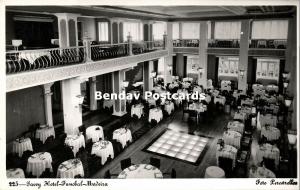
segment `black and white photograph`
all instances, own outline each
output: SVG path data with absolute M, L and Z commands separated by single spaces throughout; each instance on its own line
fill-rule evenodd
M 172 189 L 278 189 L 299 190 L 299 0 L 239 1 L 194 0 L 160 1 L 69 1 L 14 1 L 2 0 L 1 5 L 1 59 L 3 63 L 1 67 L 1 116 L 0 147 L 1 163 L 0 167 L 1 189 L 110 189 Z

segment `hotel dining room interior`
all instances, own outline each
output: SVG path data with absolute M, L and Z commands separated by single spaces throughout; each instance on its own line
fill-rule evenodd
M 297 22 L 297 6 L 290 5 L 244 6 L 228 6 L 176 5 L 172 6 L 86 5 L 57 5 L 45 6 L 5 5 L 6 115 L 6 178 L 101 178 L 105 179 L 154 178 L 297 178 L 297 142 L 297 100 Z M 145 92 L 176 95 L 186 95 L 194 92 L 202 95 L 197 99 L 172 99 L 145 97 Z M 99 99 L 99 93 L 140 95 L 138 99 Z

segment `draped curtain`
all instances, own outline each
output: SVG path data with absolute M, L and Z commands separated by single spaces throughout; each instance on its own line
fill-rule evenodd
M 98 27 L 99 31 L 98 29 L 99 33 L 98 35 L 99 37 L 99 41 L 108 41 L 108 22 L 98 22 Z
M 252 39 L 287 39 L 288 25 L 288 21 L 286 20 L 271 20 L 267 21 L 253 21 L 252 26 Z
M 199 39 L 200 37 L 200 23 L 182 23 L 182 39 Z
M 138 22 L 124 22 L 123 29 L 123 35 L 125 38 L 126 39 L 129 34 L 129 32 L 131 36 L 133 41 L 139 41 L 143 40 L 143 24 Z
M 215 25 L 215 39 L 240 39 L 241 26 L 241 22 L 216 22 Z
M 166 24 L 161 22 L 162 23 L 154 23 L 153 26 L 153 36 L 154 40 L 162 40 L 163 38 L 163 36 L 166 31 Z

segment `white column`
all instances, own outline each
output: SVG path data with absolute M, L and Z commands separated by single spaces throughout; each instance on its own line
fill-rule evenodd
M 153 61 L 149 61 L 149 73 L 150 79 L 148 80 L 149 84 L 148 82 L 149 91 L 152 91 L 153 89 L 153 84 L 154 86 L 153 81 L 154 80 L 151 76 L 151 73 L 154 72 L 154 62 Z
M 97 110 L 97 100 L 95 99 L 96 85 L 96 77 L 93 77 L 89 78 L 89 83 L 90 99 L 90 110 Z
M 127 70 L 121 70 L 113 72 L 112 77 L 113 89 L 113 93 L 117 93 L 117 94 L 121 93 L 125 90 L 123 87 L 123 82 L 125 79 L 125 71 Z M 120 100 L 118 99 L 114 101 L 113 110 L 113 115 L 120 116 L 122 116 L 126 114 L 126 100 Z
M 47 83 L 49 84 L 45 84 L 43 85 L 44 95 L 44 100 L 45 110 L 46 124 L 49 126 L 53 126 L 53 122 L 52 107 L 52 100 L 51 98 L 53 93 L 51 91 L 51 86 L 54 84 L 52 83 Z
M 166 37 L 165 35 L 166 41 L 166 48 L 168 51 L 168 56 L 164 57 L 164 65 L 165 63 L 164 70 L 164 84 L 171 83 L 172 81 L 172 77 L 173 59 L 173 35 L 172 22 L 167 22 Z
M 205 89 L 207 86 L 207 37 L 207 32 L 208 28 L 207 25 L 207 21 L 201 21 L 200 24 L 200 34 L 199 51 L 199 68 L 202 68 L 202 75 L 199 71 L 198 76 L 198 84 L 203 86 Z
M 79 105 L 78 96 L 82 95 L 81 94 L 81 91 L 80 84 L 82 80 L 79 78 L 70 78 L 72 79 L 68 79 L 61 81 L 62 90 L 63 104 L 64 129 L 66 134 L 77 134 L 78 132 L 78 127 L 82 125 L 82 112 L 81 105 Z

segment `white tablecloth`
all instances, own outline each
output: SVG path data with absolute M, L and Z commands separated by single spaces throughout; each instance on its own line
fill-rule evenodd
M 131 117 L 133 117 L 133 115 L 137 115 L 139 119 L 140 118 L 141 118 L 142 115 L 144 115 L 143 108 L 144 110 L 144 106 L 142 104 L 138 104 L 136 105 L 132 105 L 131 110 Z
M 192 82 L 193 80 L 194 79 L 190 77 L 187 77 L 182 79 L 183 81 L 184 82 L 188 82 L 186 81 Z
M 264 125 L 268 124 L 275 127 L 276 125 L 277 127 L 277 117 L 270 114 L 268 114 L 264 115 L 260 114 L 259 121 L 261 126 L 266 126 Z
M 191 85 L 191 83 L 189 82 L 182 82 L 182 88 L 184 88 L 185 89 L 190 87 Z
M 149 117 L 148 121 L 151 122 L 152 118 L 153 119 L 157 121 L 157 123 L 161 121 L 163 118 L 163 114 L 161 109 L 157 108 L 152 108 L 154 109 L 150 109 L 149 112 Z
M 248 98 L 246 99 L 241 100 L 241 105 L 247 105 L 251 107 L 253 105 L 254 101 L 254 100 Z
M 227 128 L 232 131 L 236 131 L 240 133 L 241 134 L 245 133 L 244 132 L 244 124 L 240 122 L 236 121 L 232 121 L 228 122 Z
M 273 146 L 269 144 L 265 144 L 262 146 L 257 146 L 256 153 L 256 162 L 258 165 L 263 161 L 263 157 L 273 159 L 275 160 L 275 166 L 277 167 L 279 163 L 280 155 L 280 150 L 275 146 Z
M 193 103 L 189 105 L 189 110 L 194 110 L 198 112 L 199 113 L 205 112 L 207 110 L 207 106 L 202 104 L 203 103 Z
M 234 119 L 238 119 L 244 121 L 246 120 L 247 116 L 247 114 L 242 112 L 235 112 L 234 117 Z
M 6 174 L 7 178 L 25 178 L 25 175 L 23 169 L 19 168 L 14 168 L 6 170 Z
M 76 154 L 79 150 L 81 147 L 85 147 L 85 140 L 83 135 L 68 135 L 65 140 L 65 144 L 72 148 L 72 150 L 75 157 L 76 155 Z
M 77 175 L 81 175 L 79 176 L 84 177 L 84 171 L 82 163 L 80 160 L 81 159 L 70 159 L 72 160 L 68 160 L 59 165 L 57 172 L 57 177 L 60 178 L 73 178 Z
M 280 136 L 280 130 L 278 128 L 269 126 L 265 126 L 261 128 L 261 136 L 265 136 L 267 139 L 267 140 L 271 141 L 274 140 L 278 140 Z
M 113 133 L 113 139 L 114 139 L 121 143 L 123 148 L 124 148 L 126 144 L 129 140 L 130 143 L 132 141 L 132 137 L 131 132 L 128 128 L 127 130 L 124 128 L 120 128 L 116 130 Z
M 113 100 L 104 100 L 103 103 L 103 108 L 111 108 L 113 105 Z
M 51 136 L 53 136 L 55 139 L 55 132 L 54 127 L 44 127 L 42 128 L 38 128 L 36 131 L 36 138 L 40 139 L 44 144 L 46 140 L 46 139 Z
M 220 145 L 217 145 L 216 157 L 217 161 L 217 166 L 218 164 L 219 157 L 224 157 L 229 158 L 233 160 L 233 167 L 235 167 L 235 165 L 237 154 L 237 149 L 234 147 L 230 145 L 225 144 L 223 149 L 220 149 Z
M 94 126 L 89 126 L 86 130 L 86 139 L 89 140 L 87 139 L 92 139 L 92 142 L 95 142 L 99 141 L 100 138 L 102 138 L 103 140 L 104 136 L 103 129 L 102 127 L 97 125 L 92 125 Z
M 221 83 L 221 90 L 224 91 L 224 90 L 231 91 L 231 81 L 222 80 Z
M 202 93 L 202 88 L 199 86 L 194 86 L 193 90 L 194 94 L 196 92 L 198 92 L 199 94 Z
M 205 173 L 205 178 L 225 178 L 225 173 L 223 169 L 217 166 L 208 166 L 210 167 L 206 168 Z
M 33 151 L 32 144 L 30 138 L 23 138 L 25 139 L 19 138 L 21 139 L 15 139 L 17 140 L 13 141 L 13 153 L 16 153 L 20 156 L 18 157 L 22 157 L 23 153 L 23 152 L 28 150 Z
M 111 156 L 111 158 L 114 158 L 114 152 L 113 147 L 111 142 L 104 140 L 96 142 L 95 142 L 92 147 L 91 154 L 95 154 L 96 156 L 101 157 L 101 164 L 104 165 L 107 160 L 108 157 Z
M 225 144 L 234 146 L 235 147 L 238 149 L 240 148 L 241 136 L 242 136 L 241 133 L 234 131 L 225 131 L 223 135 L 223 137 Z
M 278 86 L 276 85 L 267 85 L 266 90 L 269 91 L 273 91 L 278 92 Z
M 254 168 L 250 168 L 249 173 L 249 178 L 276 178 L 275 174 L 270 170 L 264 167 L 255 167 L 255 170 Z
M 161 171 L 157 168 L 151 165 L 147 164 L 136 164 L 138 165 L 133 165 L 123 170 L 118 176 L 119 179 L 132 178 L 163 178 L 163 175 Z
M 220 91 L 218 90 L 211 90 L 211 94 L 215 97 L 219 95 Z
M 166 101 L 164 108 L 165 111 L 170 115 L 174 110 L 174 103 L 169 101 Z
M 149 104 L 149 106 L 153 105 L 156 106 L 156 99 L 155 99 L 151 97 L 147 99 L 147 101 Z
M 214 101 L 215 104 L 218 102 L 223 105 L 225 105 L 226 98 L 223 96 L 215 96 Z
M 46 152 L 42 152 L 34 154 L 28 158 L 27 166 L 26 171 L 28 173 L 32 173 L 33 176 L 39 177 L 46 169 L 47 168 L 49 168 L 51 172 L 53 171 L 52 168 L 52 158 L 50 153 Z

